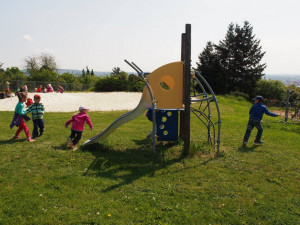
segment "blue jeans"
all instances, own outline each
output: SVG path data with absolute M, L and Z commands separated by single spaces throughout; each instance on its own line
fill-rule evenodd
M 37 119 L 33 120 L 33 129 L 32 136 L 33 138 L 37 138 L 39 136 L 39 133 L 40 133 L 41 136 L 42 135 L 44 131 L 44 123 L 43 119 Z M 37 132 L 39 127 L 39 131 L 41 132 Z
M 250 118 L 247 126 L 247 129 L 244 137 L 244 141 L 242 142 L 247 142 L 250 136 L 251 132 L 254 127 L 256 127 L 258 131 L 256 137 L 255 141 L 260 141 L 262 136 L 263 130 L 263 126 L 262 128 L 261 121 L 259 120 L 251 119 Z

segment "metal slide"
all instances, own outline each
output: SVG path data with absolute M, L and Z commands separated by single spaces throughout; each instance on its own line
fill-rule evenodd
M 152 104 L 151 99 L 148 93 L 148 90 L 144 89 L 142 97 L 137 107 L 133 110 L 125 114 L 124 114 L 118 118 L 104 130 L 102 132 L 86 141 L 84 144 L 90 144 L 95 142 L 99 142 L 104 139 L 106 138 L 115 130 L 120 126 L 136 118 L 143 113 L 148 107 L 152 107 Z

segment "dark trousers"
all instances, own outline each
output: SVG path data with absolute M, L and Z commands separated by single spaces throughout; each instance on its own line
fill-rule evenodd
M 71 129 L 71 133 L 70 138 L 71 139 L 73 144 L 76 145 L 80 140 L 82 135 L 82 131 L 78 131 L 74 130 Z
M 263 128 L 261 124 L 261 121 L 253 119 L 249 119 L 248 126 L 247 124 L 247 129 L 244 137 L 244 141 L 242 142 L 247 142 L 254 127 L 256 127 L 258 131 L 256 137 L 255 141 L 260 141 L 262 136 L 263 130 Z
M 38 136 L 43 134 L 44 130 L 44 123 L 43 119 L 36 119 L 34 120 L 33 121 L 33 128 L 32 137 L 34 138 L 38 137 Z M 39 128 L 39 133 L 38 131 Z

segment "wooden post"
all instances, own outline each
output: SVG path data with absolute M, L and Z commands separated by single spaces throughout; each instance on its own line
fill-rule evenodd
M 185 115 L 185 111 L 180 111 L 180 127 L 179 136 L 183 141 L 184 139 L 184 127 Z M 181 40 L 181 61 L 185 62 L 184 61 L 185 59 L 184 55 L 185 57 L 185 33 L 182 33 Z M 185 84 L 185 78 L 183 75 L 183 94 L 182 98 L 184 103 L 185 99 L 184 97 L 185 95 L 185 88 L 184 90 Z
M 289 101 L 290 91 L 288 88 L 286 95 L 286 103 L 285 118 L 285 123 L 289 122 L 288 121 L 289 107 Z
M 190 24 L 186 24 L 185 31 L 185 40 L 184 67 L 184 102 L 185 106 L 184 113 L 184 145 L 183 156 L 187 156 L 189 154 L 190 144 L 190 105 L 191 103 L 190 98 L 190 94 L 191 74 L 191 26 Z

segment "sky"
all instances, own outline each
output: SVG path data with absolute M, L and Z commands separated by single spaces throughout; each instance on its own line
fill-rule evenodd
M 261 42 L 262 50 L 266 52 L 262 62 L 267 64 L 265 74 L 300 74 L 299 54 L 300 50 L 300 0 L 171 0 L 42 0 L 0 0 L 0 60 L 5 68 L 16 66 L 24 69 L 24 58 L 31 56 L 37 56 L 43 53 L 48 53 L 54 56 L 60 69 L 77 69 L 81 70 L 87 66 L 95 71 L 110 71 L 115 67 L 119 67 L 125 71 L 133 71 L 123 60 L 133 61 L 144 71 L 150 72 L 165 64 L 176 61 L 180 61 L 181 47 L 181 34 L 185 32 L 185 24 L 191 24 L 192 64 L 195 68 L 198 56 L 202 52 L 208 41 L 218 44 L 225 37 L 229 24 L 233 23 L 242 26 L 245 20 L 253 26 L 253 33 Z

